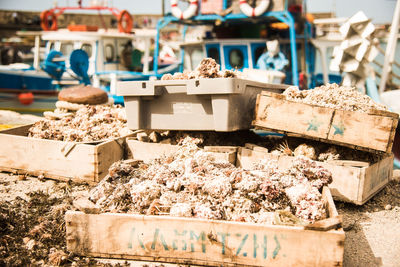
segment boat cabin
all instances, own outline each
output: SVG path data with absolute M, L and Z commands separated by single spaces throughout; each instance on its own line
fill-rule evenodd
M 66 67 L 69 68 L 69 56 L 71 52 L 77 49 L 82 49 L 89 55 L 89 66 L 88 73 L 89 75 L 102 74 L 109 72 L 122 71 L 128 71 L 128 67 L 123 64 L 123 54 L 127 44 L 132 44 L 139 38 L 149 45 L 144 47 L 150 47 L 151 38 L 155 36 L 147 35 L 143 35 L 139 36 L 130 34 L 108 31 L 86 32 L 71 32 L 67 30 L 60 30 L 52 32 L 44 32 L 41 37 L 46 43 L 46 55 L 52 50 L 60 51 L 66 57 L 65 59 Z M 145 73 L 149 71 L 149 60 L 143 60 L 143 72 Z M 148 57 L 149 51 L 145 51 L 144 55 Z M 137 49 L 133 45 L 132 50 Z M 138 60 L 142 60 L 140 56 Z
M 262 70 L 258 70 L 257 62 L 260 57 L 266 50 L 266 43 L 267 39 L 257 38 L 251 39 L 219 39 L 205 40 L 197 42 L 188 42 L 180 45 L 184 52 L 183 55 L 183 69 L 194 70 L 203 58 L 208 57 L 215 59 L 217 63 L 221 65 L 221 70 L 231 70 L 235 69 L 240 71 L 244 71 L 248 76 L 264 82 L 274 83 L 283 83 L 281 82 L 291 83 L 291 73 L 289 65 L 285 67 L 285 72 L 272 70 L 268 71 Z M 280 50 L 286 55 L 290 55 L 290 44 L 285 40 L 280 40 Z M 286 58 L 291 62 L 292 58 L 288 57 Z M 298 58 L 296 59 L 299 61 L 302 59 Z
M 259 58 L 264 52 L 266 48 L 266 40 L 260 39 L 226 39 L 220 40 L 217 39 L 213 40 L 191 43 L 186 43 L 181 46 L 184 50 L 184 69 L 193 70 L 200 62 L 205 57 L 209 57 L 215 59 L 217 63 L 221 65 L 222 70 L 229 69 L 227 70 L 235 69 L 242 70 L 248 68 L 252 69 L 256 67 L 256 63 Z

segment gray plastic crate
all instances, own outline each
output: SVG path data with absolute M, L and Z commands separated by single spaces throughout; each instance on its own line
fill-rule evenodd
M 251 128 L 251 123 L 253 119 L 256 100 L 256 96 L 263 90 L 280 93 L 289 85 L 269 84 L 236 78 L 217 78 L 215 79 L 171 80 L 145 81 L 126 81 L 117 83 L 117 94 L 124 97 L 129 129 L 181 130 L 200 130 L 233 131 Z

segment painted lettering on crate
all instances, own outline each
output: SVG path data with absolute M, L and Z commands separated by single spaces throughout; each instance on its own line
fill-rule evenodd
M 205 242 L 206 240 L 206 236 L 204 232 L 203 231 L 198 235 L 196 235 L 194 231 L 190 231 L 190 240 L 193 241 L 193 242 L 191 242 L 191 252 L 195 252 L 195 243 L 192 243 L 196 241 L 202 240 L 201 246 L 202 252 L 205 253 L 206 253 L 206 246 Z
M 181 249 L 184 251 L 188 250 L 187 249 L 187 243 L 185 239 L 184 238 L 186 235 L 187 231 L 185 230 L 181 232 L 175 229 L 174 231 L 175 235 L 176 236 L 181 238 L 178 239 L 173 239 L 172 244 L 173 250 L 178 250 L 178 243 L 181 243 Z
M 265 259 L 274 259 L 278 256 L 282 249 L 280 240 L 285 239 L 284 235 L 274 235 L 268 236 L 265 234 L 250 234 L 219 232 L 210 240 L 204 231 L 184 230 L 165 231 L 156 227 L 151 234 L 151 244 L 150 249 L 154 251 L 160 248 L 165 251 L 173 250 L 182 251 L 190 253 L 197 252 L 206 253 L 210 250 L 215 250 L 215 245 L 220 246 L 220 254 L 225 255 L 232 253 L 237 256 Z M 137 230 L 133 227 L 130 232 L 127 248 L 136 250 L 139 249 L 146 251 L 144 244 L 144 236 L 142 232 Z

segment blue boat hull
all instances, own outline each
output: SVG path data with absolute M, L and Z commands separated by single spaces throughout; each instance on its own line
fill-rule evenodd
M 0 89 L 8 89 L 31 90 L 35 90 L 47 92 L 56 90 L 55 85 L 52 84 L 52 78 L 45 73 L 40 71 L 30 70 L 0 70 Z
M 30 104 L 22 104 L 18 98 L 18 94 L 12 93 L 0 93 L 0 109 L 6 110 L 10 110 L 22 113 L 28 113 L 32 114 L 41 115 L 44 111 L 55 110 L 55 104 L 57 100 L 57 96 L 47 95 L 34 94 L 33 102 Z
M 4 69 L 4 68 L 0 70 L 0 109 L 7 109 L 21 112 L 38 113 L 45 111 L 54 109 L 57 98 L 58 91 L 57 86 L 52 83 L 53 79 L 48 74 L 43 71 L 30 69 L 22 70 Z M 140 73 L 120 71 L 116 71 L 119 74 L 118 81 L 128 81 L 147 80 L 150 78 L 150 74 L 144 75 Z M 24 92 L 32 92 L 34 95 L 34 100 L 32 104 L 26 105 L 21 104 L 18 99 L 18 94 L 23 93 Z M 110 89 L 109 87 L 102 88 L 109 93 L 109 97 L 114 98 L 114 103 L 124 105 L 124 101 L 122 96 L 117 96 L 114 91 L 110 93 Z M 172 73 L 178 70 L 178 66 L 174 66 L 171 68 L 167 68 L 166 73 Z M 164 73 L 160 70 L 159 77 Z
M 51 77 L 44 72 L 33 70 L 22 70 L 0 69 L 0 109 L 12 110 L 17 112 L 41 114 L 42 112 L 55 109 L 55 103 L 57 100 L 57 90 L 55 84 L 53 86 Z M 32 92 L 34 96 L 33 102 L 30 104 L 23 104 L 19 101 L 18 96 L 21 93 L 25 93 L 27 92 Z

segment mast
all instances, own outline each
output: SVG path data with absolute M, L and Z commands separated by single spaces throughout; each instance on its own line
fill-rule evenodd
M 385 54 L 384 63 L 382 71 L 382 76 L 380 82 L 379 89 L 379 93 L 381 93 L 385 91 L 386 83 L 388 79 L 389 75 L 389 74 L 392 70 L 392 63 L 393 65 L 398 35 L 399 28 L 400 12 L 400 0 L 398 0 L 395 9 L 388 40 Z

